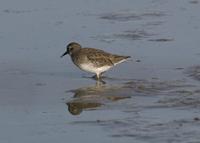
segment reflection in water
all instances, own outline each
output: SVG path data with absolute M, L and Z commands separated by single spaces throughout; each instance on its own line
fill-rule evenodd
M 122 86 L 118 85 L 112 86 L 114 85 L 107 85 L 97 81 L 96 84 L 96 85 L 80 88 L 73 90 L 70 91 L 73 93 L 74 93 L 73 100 L 70 101 L 65 104 L 68 106 L 68 111 L 73 115 L 78 115 L 84 110 L 93 110 L 105 104 L 105 103 L 112 102 L 128 98 L 130 98 L 130 96 L 126 94 L 131 92 L 129 91 L 125 91 L 125 88 Z
M 100 81 L 96 83 L 96 85 L 80 88 L 71 91 L 74 95 L 72 100 L 66 103 L 68 107 L 69 112 L 73 115 L 78 115 L 84 110 L 94 110 L 100 106 L 120 100 L 124 99 L 129 98 L 136 95 L 148 96 L 153 95 L 153 96 L 157 95 L 166 94 L 166 92 L 174 94 L 174 93 L 178 88 L 182 89 L 183 88 L 191 86 L 189 85 L 184 84 L 184 81 L 180 80 L 168 81 L 161 81 L 154 79 L 156 80 L 149 80 L 151 81 L 145 80 L 132 80 L 124 82 L 124 83 L 112 85 L 110 84 L 105 84 L 101 82 Z
M 83 110 L 84 109 L 90 109 L 99 107 L 103 104 L 99 103 L 94 103 L 96 102 L 92 103 L 92 102 L 90 103 L 88 102 L 89 103 L 85 102 L 78 101 L 80 102 L 76 101 L 74 101 L 66 103 L 68 107 L 68 111 L 73 115 L 79 115 Z

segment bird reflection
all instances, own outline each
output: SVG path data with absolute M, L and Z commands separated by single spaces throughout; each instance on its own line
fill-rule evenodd
M 131 92 L 125 92 L 122 90 L 126 89 L 122 86 L 124 85 L 107 85 L 101 82 L 102 81 L 97 81 L 95 85 L 79 88 L 71 91 L 74 95 L 72 100 L 66 103 L 66 104 L 68 107 L 68 111 L 73 115 L 78 115 L 82 113 L 82 111 L 87 110 L 94 110 L 103 105 L 107 104 L 107 103 L 116 101 L 128 98 L 130 98 L 129 93 Z M 128 95 L 125 94 L 128 93 Z

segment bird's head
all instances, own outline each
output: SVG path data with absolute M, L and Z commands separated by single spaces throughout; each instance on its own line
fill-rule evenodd
M 62 57 L 68 54 L 71 55 L 76 52 L 80 50 L 81 49 L 81 45 L 75 42 L 73 42 L 69 43 L 66 47 L 66 52 L 62 55 L 60 56 Z

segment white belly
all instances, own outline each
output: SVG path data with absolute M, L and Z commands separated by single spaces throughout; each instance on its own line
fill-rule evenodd
M 95 73 L 101 73 L 106 71 L 112 67 L 110 66 L 106 66 L 100 67 L 98 68 L 93 66 L 93 64 L 82 64 L 78 67 L 81 69 L 88 72 Z

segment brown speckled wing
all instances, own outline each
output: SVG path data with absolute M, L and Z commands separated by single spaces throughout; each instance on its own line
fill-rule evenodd
M 103 51 L 104 50 L 94 49 L 90 49 L 88 48 L 87 52 L 85 49 L 85 51 L 87 55 L 88 60 L 92 63 L 98 67 L 105 66 L 105 65 L 108 66 L 113 66 L 114 64 L 112 60 L 111 59 L 112 55 Z
M 123 56 L 115 55 L 111 54 L 99 49 L 87 48 L 83 48 L 81 52 L 81 54 L 86 55 L 87 58 L 89 62 L 93 63 L 96 67 L 109 66 L 114 66 L 116 62 L 117 63 L 125 59 L 129 58 L 129 56 Z

